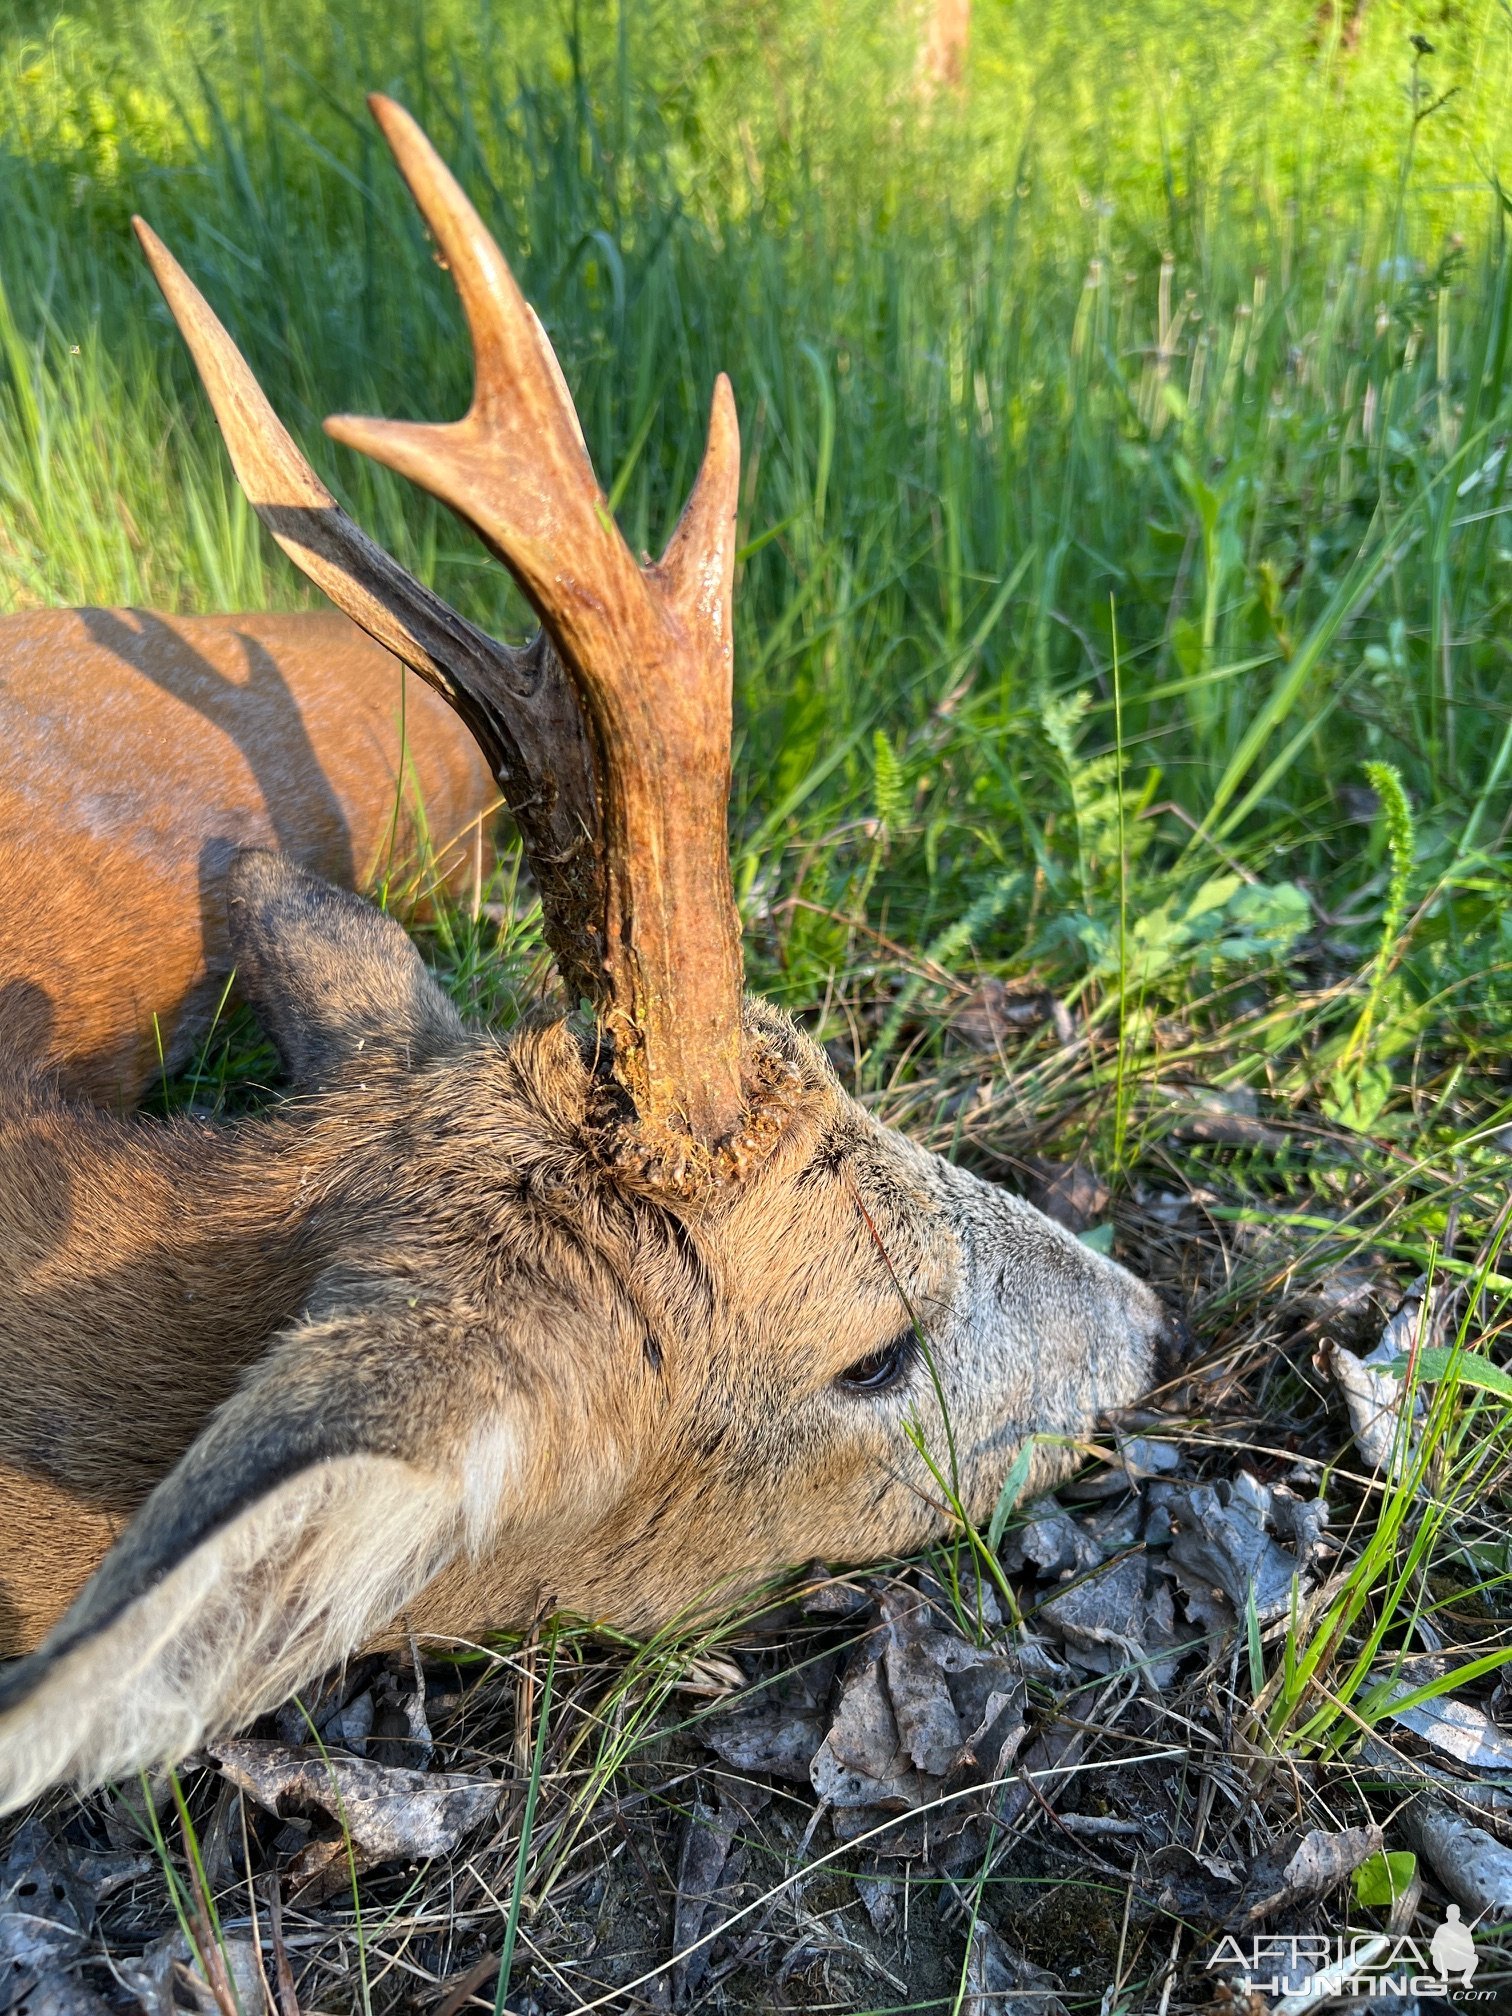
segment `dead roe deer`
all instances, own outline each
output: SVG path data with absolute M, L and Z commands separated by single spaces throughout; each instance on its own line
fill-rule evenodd
M 375 114 L 459 288 L 476 354 L 475 398 L 464 420 L 444 427 L 340 419 L 329 430 L 442 496 L 514 572 L 544 624 L 529 651 L 485 648 L 335 510 L 200 295 L 145 228 L 147 253 L 195 357 L 249 497 L 294 555 L 344 609 L 441 686 L 481 742 L 517 821 L 573 1013 L 540 1016 L 505 1039 L 464 1027 L 397 924 L 271 853 L 246 853 L 231 871 L 230 939 L 238 970 L 285 1063 L 297 1096 L 242 1125 L 132 1122 L 74 1107 L 19 1074 L 0 1100 L 0 1493 L 0 1648 L 28 1653 L 0 1685 L 0 1807 L 67 1777 L 86 1783 L 169 1757 L 277 1702 L 356 1646 L 408 1629 L 443 1638 L 526 1622 L 549 1604 L 639 1631 L 810 1557 L 857 1561 L 922 1544 L 952 1517 L 919 1438 L 977 1518 L 989 1512 L 1015 1450 L 1044 1436 L 1033 1480 L 1048 1483 L 1100 1412 L 1132 1402 L 1151 1380 L 1168 1326 L 1151 1291 L 1022 1203 L 881 1126 L 843 1092 L 822 1053 L 775 1010 L 745 999 L 726 836 L 738 445 L 731 388 L 719 380 L 704 465 L 661 562 L 638 566 L 609 517 L 555 358 L 485 227 L 407 113 L 375 99 Z
M 79 608 L 0 617 L 0 1055 L 53 1071 L 67 1090 L 104 1103 L 132 1103 L 160 1069 L 184 1063 L 212 1020 L 230 972 L 226 872 L 239 847 L 276 846 L 307 867 L 349 887 L 391 878 L 400 890 L 418 868 L 421 894 L 444 882 L 457 890 L 478 865 L 496 789 L 478 747 L 455 712 L 352 623 L 334 612 L 184 617 L 128 609 Z

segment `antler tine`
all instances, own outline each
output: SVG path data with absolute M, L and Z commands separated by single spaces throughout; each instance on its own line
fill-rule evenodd
M 538 612 L 581 696 L 598 752 L 605 841 L 605 992 L 594 998 L 615 1037 L 615 1065 L 648 1135 L 683 1136 L 710 1149 L 740 1127 L 741 946 L 729 879 L 727 821 L 733 656 L 731 614 L 739 453 L 733 395 L 722 377 L 715 391 L 708 450 L 688 505 L 659 566 L 640 568 L 618 532 L 592 471 L 558 364 L 489 232 L 415 121 L 394 102 L 375 96 L 371 107 L 457 285 L 476 355 L 473 401 L 462 421 L 439 425 L 337 417 L 326 422 L 330 435 L 412 478 L 451 506 L 508 565 Z
M 595 996 L 603 984 L 602 918 L 606 895 L 593 759 L 576 695 L 544 637 L 524 651 L 512 651 L 469 623 L 386 554 L 341 510 L 280 421 L 244 358 L 197 288 L 148 225 L 138 216 L 132 223 L 164 298 L 188 346 L 219 423 L 237 478 L 257 514 L 284 552 L 349 617 L 432 685 L 457 709 L 477 739 L 516 818 L 546 909 L 550 942 L 572 994 Z
M 417 123 L 396 102 L 374 93 L 369 105 L 454 279 L 473 344 L 475 371 L 473 402 L 463 421 L 439 426 L 334 415 L 326 424 L 328 434 L 430 489 L 475 524 L 487 543 L 494 544 L 489 526 L 473 519 L 468 504 L 508 458 L 511 552 L 504 557 L 533 601 L 549 591 L 563 555 L 577 560 L 580 540 L 604 529 L 594 525 L 600 496 L 563 374 L 543 330 L 487 229 Z
M 282 424 L 243 357 L 192 281 L 143 218 L 133 217 L 133 227 L 156 280 L 188 346 L 217 417 L 239 483 L 274 538 L 296 563 L 341 605 L 360 604 L 346 610 L 381 642 L 445 692 L 453 685 L 443 658 L 421 641 L 416 628 L 434 624 L 449 632 L 469 628 L 437 596 L 401 569 L 343 513 Z M 515 670 L 515 655 L 474 630 L 468 642 L 492 659 Z M 406 621 L 381 594 L 399 588 L 412 611 Z M 339 521 L 339 541 L 331 539 L 333 513 Z
M 733 676 L 733 639 L 731 631 L 740 457 L 739 430 L 732 385 L 723 371 L 717 377 L 711 405 L 706 453 L 694 486 L 657 569 L 668 593 L 683 607 L 688 617 L 706 625 L 712 636 L 723 640 L 728 660 L 727 685 Z

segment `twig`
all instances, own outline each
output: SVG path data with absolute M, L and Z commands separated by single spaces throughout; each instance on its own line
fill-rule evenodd
M 284 1935 L 279 1880 L 276 1873 L 269 1873 L 265 1890 L 274 1960 L 274 1987 L 278 2016 L 301 2016 L 296 1988 Z

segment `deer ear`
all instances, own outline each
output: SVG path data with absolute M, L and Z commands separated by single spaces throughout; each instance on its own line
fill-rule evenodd
M 285 856 L 267 850 L 245 850 L 234 859 L 228 877 L 229 928 L 238 981 L 297 1085 L 313 1088 L 359 1054 L 416 1064 L 453 1049 L 466 1038 L 464 1027 L 452 1004 L 430 975 L 403 929 L 371 904 L 303 870 Z
M 0 1814 L 69 1779 L 84 1787 L 183 1756 L 206 1738 L 251 1721 L 367 1641 L 459 1553 L 479 1551 L 502 1518 L 520 1509 L 526 1444 L 521 1399 L 497 1340 L 479 1336 L 475 1319 L 404 1297 L 347 1316 L 301 1323 L 284 1334 L 147 1502 L 49 1639 L 0 1679 Z

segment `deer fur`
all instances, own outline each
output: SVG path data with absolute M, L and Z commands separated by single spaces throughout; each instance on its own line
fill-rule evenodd
M 477 744 L 453 710 L 343 616 L 330 612 L 195 617 L 96 607 L 0 617 L 0 1010 L 0 1055 L 55 1071 L 67 1089 L 108 1104 L 132 1103 L 164 1066 L 180 1067 L 211 1022 L 232 970 L 226 930 L 226 871 L 238 847 L 276 845 L 305 866 L 349 888 L 383 877 L 402 885 L 424 865 L 423 889 L 458 888 L 475 869 L 485 821 L 499 796 Z
M 66 1777 L 85 1784 L 168 1758 L 272 1705 L 356 1647 L 407 1629 L 444 1640 L 526 1623 L 553 1606 L 636 1632 L 703 1611 L 806 1559 L 875 1559 L 990 1512 L 1014 1454 L 1034 1439 L 1030 1489 L 1052 1481 L 1099 1416 L 1132 1402 L 1153 1378 L 1169 1325 L 1151 1291 L 1019 1201 L 885 1128 L 843 1091 L 822 1052 L 777 1011 L 744 998 L 725 835 L 738 440 L 730 387 L 716 390 L 705 464 L 660 563 L 633 560 L 598 489 L 559 367 L 483 224 L 407 114 L 379 100 L 379 119 L 461 289 L 479 363 L 469 415 L 446 428 L 345 421 L 339 431 L 445 495 L 509 564 L 543 617 L 538 645 L 516 653 L 471 630 L 369 542 L 323 491 L 203 298 L 144 228 L 155 271 L 190 343 L 248 494 L 297 562 L 458 708 L 509 798 L 574 1014 L 542 1013 L 505 1039 L 465 1027 L 396 922 L 277 854 L 249 850 L 228 870 L 228 935 L 240 982 L 284 1060 L 293 1096 L 239 1124 L 131 1121 L 77 1107 L 24 1067 L 0 1084 L 0 1396 L 0 1649 L 25 1655 L 0 1684 L 0 1810 Z
M 947 1475 L 946 1404 L 963 1502 L 982 1519 L 1025 1436 L 1044 1435 L 1034 1483 L 1048 1484 L 1101 1411 L 1131 1403 L 1151 1382 L 1169 1324 L 1151 1291 L 1021 1202 L 881 1126 L 842 1091 L 824 1055 L 769 1006 L 747 1004 L 746 1050 L 775 1062 L 788 1112 L 759 1169 L 690 1203 L 637 1190 L 602 1152 L 614 1099 L 593 1025 L 546 1017 L 505 1040 L 465 1028 L 393 921 L 270 854 L 249 853 L 233 869 L 233 946 L 250 992 L 286 1059 L 297 1062 L 296 1098 L 240 1125 L 131 1122 L 69 1106 L 38 1082 L 16 1084 L 0 1108 L 0 1235 L 11 1262 L 0 1314 L 0 1492 L 8 1512 L 0 1578 L 0 1651 L 34 1651 L 0 1683 L 0 1806 L 67 1776 L 91 1782 L 185 1750 L 274 1703 L 393 1620 L 444 1639 L 527 1622 L 548 1605 L 641 1631 L 807 1559 L 862 1560 L 924 1543 L 952 1519 L 909 1434 L 912 1422 Z M 846 1388 L 845 1371 L 903 1339 L 899 1376 L 874 1392 Z

